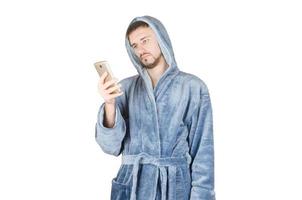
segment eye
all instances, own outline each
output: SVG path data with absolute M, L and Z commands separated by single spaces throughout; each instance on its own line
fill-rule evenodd
M 143 42 L 143 44 L 145 44 L 150 40 L 148 39 L 144 39 Z

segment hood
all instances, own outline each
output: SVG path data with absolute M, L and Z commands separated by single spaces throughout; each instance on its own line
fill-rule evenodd
M 155 93 L 159 90 L 163 84 L 164 86 L 163 82 L 168 81 L 167 77 L 173 78 L 172 77 L 177 74 L 179 70 L 176 63 L 172 46 L 169 36 L 165 28 L 161 22 L 157 19 L 153 17 L 149 16 L 140 16 L 142 17 L 137 17 L 133 19 L 130 23 L 128 27 L 133 23 L 137 21 L 142 21 L 148 24 L 150 28 L 154 31 L 155 34 L 160 48 L 164 58 L 169 67 L 166 70 L 162 75 L 158 81 L 154 89 L 153 89 L 151 80 L 148 74 L 146 69 L 142 66 L 139 59 L 135 54 L 126 35 L 125 38 L 125 43 L 127 51 L 131 61 L 135 67 L 141 77 L 142 77 L 146 84 L 149 89 Z

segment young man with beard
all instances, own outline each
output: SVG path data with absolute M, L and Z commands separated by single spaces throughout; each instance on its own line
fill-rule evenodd
M 99 89 L 101 95 L 105 101 L 101 106 L 99 110 L 95 134 L 96 140 L 104 152 L 117 156 L 122 153 L 122 164 L 116 176 L 112 181 L 111 200 L 208 200 L 215 200 L 214 183 L 214 156 L 212 110 L 208 88 L 204 82 L 196 76 L 179 70 L 175 60 L 171 42 L 167 32 L 163 25 L 159 20 L 149 16 L 134 17 L 127 30 L 125 40 L 127 52 L 139 75 L 137 75 L 123 79 L 118 86 L 113 86 L 116 81 L 104 81 L 106 73 L 100 78 Z M 123 91 L 116 94 L 111 93 L 119 88 Z

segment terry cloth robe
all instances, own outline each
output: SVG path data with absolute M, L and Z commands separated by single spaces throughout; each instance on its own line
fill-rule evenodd
M 123 95 L 116 98 L 116 108 L 115 123 L 112 128 L 108 128 L 103 125 L 104 115 L 104 103 L 100 106 L 95 129 L 95 139 L 104 152 L 116 156 L 122 155 L 122 162 L 118 172 L 111 182 L 111 200 L 215 200 L 214 183 L 214 159 L 212 113 L 211 104 L 208 88 L 202 80 L 194 75 L 180 71 L 176 64 L 170 39 L 165 28 L 159 20 L 149 16 L 135 17 L 132 22 L 141 21 L 148 23 L 155 33 L 161 50 L 166 61 L 169 66 L 164 73 L 154 88 L 147 72 L 142 66 L 130 45 L 127 36 L 125 41 L 127 51 L 133 64 L 138 71 L 137 75 L 121 80 Z

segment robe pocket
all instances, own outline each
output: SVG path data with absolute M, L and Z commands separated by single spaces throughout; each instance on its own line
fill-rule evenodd
M 112 179 L 112 181 L 111 196 L 111 200 L 126 200 L 130 199 L 130 185 L 120 183 L 116 181 L 116 178 Z

